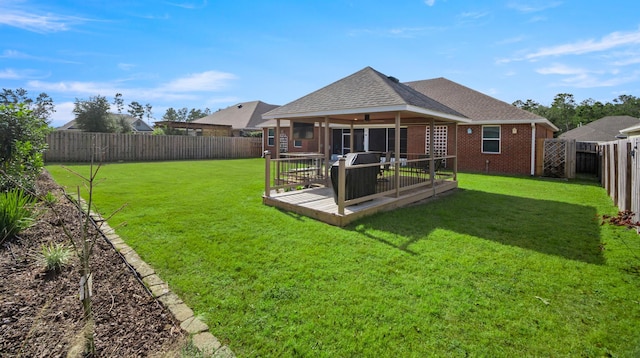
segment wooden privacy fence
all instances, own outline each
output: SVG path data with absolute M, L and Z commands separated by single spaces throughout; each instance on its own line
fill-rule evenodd
M 630 138 L 632 139 L 614 141 L 600 144 L 602 151 L 602 174 L 601 183 L 613 200 L 615 205 L 622 211 L 631 210 L 635 215 L 635 221 L 640 221 L 640 138 Z
M 576 173 L 590 174 L 599 175 L 599 147 L 597 143 L 591 142 L 576 142 Z
M 260 157 L 262 143 L 260 138 L 234 137 L 212 137 L 149 135 L 135 134 L 95 133 L 62 131 L 56 131 L 47 136 L 48 149 L 45 154 L 45 162 L 87 162 L 93 159 L 100 162 L 135 161 L 189 160 L 198 159 L 226 159 Z
M 570 178 L 574 178 L 576 166 L 575 164 L 576 156 L 576 143 L 574 140 L 554 139 L 549 138 L 544 140 L 543 153 L 543 168 L 542 175 L 547 177 Z

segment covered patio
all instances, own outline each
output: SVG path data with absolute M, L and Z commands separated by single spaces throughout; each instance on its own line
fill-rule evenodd
M 401 83 L 395 78 L 386 76 L 370 67 L 366 68 L 299 99 L 264 114 L 263 119 L 275 121 L 275 133 L 281 133 L 281 128 L 289 128 L 288 140 L 317 140 L 317 151 L 302 153 L 265 153 L 265 191 L 262 199 L 265 204 L 317 219 L 333 225 L 343 226 L 363 216 L 408 205 L 457 188 L 457 136 L 453 136 L 448 144 L 452 150 L 444 156 L 434 150 L 434 127 L 439 124 L 468 123 L 468 118 Z M 355 153 L 353 140 L 349 142 L 350 150 L 346 156 L 331 155 L 331 127 L 349 128 L 352 134 L 358 128 L 366 127 L 393 128 L 395 137 L 388 140 L 394 145 L 383 152 Z M 401 129 L 417 125 L 430 127 L 430 137 L 423 153 L 405 153 L 401 151 Z

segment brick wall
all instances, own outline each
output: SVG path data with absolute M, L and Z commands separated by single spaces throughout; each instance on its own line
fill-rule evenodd
M 459 125 L 458 130 L 458 170 L 462 171 L 507 174 L 531 175 L 531 124 L 509 124 L 501 126 L 501 133 L 500 154 L 482 153 L 482 126 Z M 552 137 L 554 133 L 537 124 L 536 129 L 536 138 Z M 470 135 L 467 131 L 470 127 L 472 131 Z

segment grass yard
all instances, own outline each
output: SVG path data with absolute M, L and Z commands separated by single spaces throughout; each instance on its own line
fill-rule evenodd
M 126 221 L 117 231 L 209 326 L 211 331 L 239 356 L 387 356 L 391 357 L 462 356 L 512 357 L 518 356 L 640 357 L 640 237 L 631 230 L 601 224 L 601 215 L 618 212 L 604 191 L 596 183 L 466 174 L 459 174 L 460 190 L 427 203 L 361 219 L 344 229 L 262 205 L 264 165 L 262 159 L 112 164 L 102 166 L 94 196 L 100 212 L 106 215 L 126 203 L 127 207 L 110 220 L 111 227 Z M 58 165 L 47 165 L 54 178 L 71 192 L 81 181 Z M 87 175 L 87 165 L 68 165 L 72 169 Z

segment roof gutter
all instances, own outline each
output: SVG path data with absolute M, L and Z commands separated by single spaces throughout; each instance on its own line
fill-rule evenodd
M 526 124 L 528 123 L 546 125 L 554 131 L 559 131 L 559 128 L 557 127 L 546 118 L 539 118 L 541 119 L 525 120 L 521 119 L 503 120 L 475 120 L 468 124 L 475 125 L 489 125 L 510 124 Z

